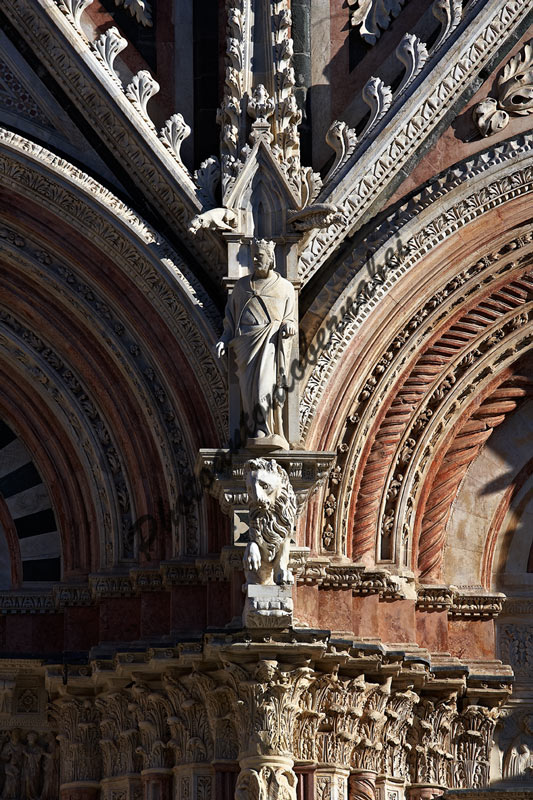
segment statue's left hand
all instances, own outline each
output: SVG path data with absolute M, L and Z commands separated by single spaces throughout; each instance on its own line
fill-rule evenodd
M 288 338 L 296 335 L 296 326 L 292 323 L 285 323 L 281 330 L 281 334 L 283 338 Z

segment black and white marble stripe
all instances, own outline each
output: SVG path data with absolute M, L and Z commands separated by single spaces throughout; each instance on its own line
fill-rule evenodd
M 17 534 L 21 557 L 24 583 L 31 582 L 56 581 L 60 579 L 61 569 L 60 537 L 49 495 L 29 452 L 21 440 L 6 423 L 0 420 L 0 494 L 3 498 L 13 521 Z M 10 557 L 5 532 L 0 530 L 0 588 L 11 588 Z

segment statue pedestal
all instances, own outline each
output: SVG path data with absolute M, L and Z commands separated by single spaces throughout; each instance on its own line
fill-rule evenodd
M 293 627 L 293 610 L 292 589 L 291 585 L 272 585 L 250 584 L 246 586 L 246 596 L 242 619 L 244 627 L 253 628 L 282 628 Z

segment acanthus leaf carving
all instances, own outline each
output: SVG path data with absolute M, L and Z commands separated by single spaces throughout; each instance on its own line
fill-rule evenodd
M 105 65 L 112 77 L 120 83 L 120 80 L 114 68 L 114 62 L 119 53 L 123 51 L 128 46 L 128 41 L 121 35 L 116 27 L 110 27 L 94 41 L 93 46 Z
M 432 54 L 436 52 L 444 43 L 458 26 L 461 21 L 462 15 L 462 0 L 435 0 L 432 6 L 432 13 L 441 24 L 441 28 L 437 39 L 432 49 Z
M 207 712 L 203 700 L 191 691 L 184 681 L 167 674 L 163 678 L 163 683 L 167 699 L 165 703 L 168 715 L 167 720 L 171 733 L 169 747 L 174 751 L 176 763 L 209 763 L 213 757 L 213 744 Z
M 170 748 L 167 724 L 168 708 L 166 698 L 162 692 L 154 689 L 142 682 L 135 682 L 131 689 L 131 698 L 128 708 L 136 721 L 140 736 L 140 742 L 135 751 L 142 759 L 143 769 L 158 768 L 164 768 L 169 766 L 169 760 Z
M 387 30 L 391 23 L 392 19 L 398 16 L 407 0 L 348 0 L 348 6 L 350 9 L 350 24 L 353 28 L 359 26 L 359 31 L 362 38 L 369 44 L 373 45 L 381 35 L 382 31 Z
M 386 85 L 380 77 L 371 77 L 366 83 L 362 91 L 362 98 L 366 104 L 370 107 L 370 115 L 361 136 L 366 135 L 382 118 L 388 110 L 392 102 L 392 91 L 390 87 Z
M 134 75 L 131 82 L 126 89 L 126 96 L 129 98 L 145 120 L 151 127 L 153 125 L 147 111 L 147 106 L 149 99 L 160 90 L 160 85 L 152 76 L 148 70 L 141 70 Z
M 503 129 L 508 125 L 511 114 L 522 116 L 533 112 L 533 40 L 529 40 L 520 51 L 507 62 L 497 80 L 496 98 L 487 97 L 473 108 L 472 112 L 474 121 L 482 136 L 487 137 Z
M 176 112 L 164 124 L 160 132 L 159 137 L 171 152 L 182 169 L 187 172 L 187 169 L 184 164 L 181 157 L 181 146 L 183 142 L 191 133 L 191 128 L 185 121 L 182 114 Z M 145 114 L 146 112 L 146 104 L 149 98 L 145 102 Z M 150 96 L 155 93 L 153 91 Z
M 395 52 L 397 58 L 405 66 L 405 71 L 400 84 L 395 93 L 395 100 L 406 89 L 422 70 L 428 58 L 428 53 L 426 45 L 416 36 L 412 34 L 406 33 L 398 45 Z
M 151 3 L 146 0 L 115 0 L 115 4 L 117 7 L 122 5 L 140 24 L 146 27 L 152 27 L 153 23 Z
M 335 120 L 331 125 L 326 134 L 325 138 L 327 143 L 335 152 L 335 160 L 325 179 L 326 184 L 332 179 L 347 162 L 355 150 L 357 143 L 357 137 L 355 129 L 349 127 L 346 122 Z
M 202 209 L 207 210 L 213 208 L 217 205 L 216 194 L 217 187 L 220 182 L 221 174 L 221 168 L 219 159 L 215 156 L 211 156 L 202 162 L 199 169 L 194 172 L 194 180 L 198 188 L 197 196 L 202 204 Z
M 81 16 L 83 12 L 94 0 L 59 0 L 59 4 L 60 8 L 71 16 L 75 26 L 80 31 Z

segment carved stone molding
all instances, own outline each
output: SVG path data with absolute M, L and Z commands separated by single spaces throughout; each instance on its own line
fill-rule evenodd
M 502 3 L 498 0 L 487 4 L 473 17 L 460 35 L 449 46 L 439 45 L 437 54 L 445 66 L 437 85 L 429 80 L 423 93 L 416 93 L 404 100 L 403 111 L 382 130 L 377 128 L 372 146 L 365 149 L 359 158 L 352 157 L 341 172 L 319 197 L 320 201 L 332 202 L 341 208 L 345 220 L 322 231 L 310 233 L 304 243 L 299 262 L 300 273 L 303 283 L 309 279 L 347 236 L 353 232 L 372 205 L 378 185 L 383 188 L 384 176 L 388 182 L 442 118 L 450 106 L 463 90 L 465 85 L 491 57 L 504 37 L 519 24 L 529 9 L 527 2 L 514 1 Z M 451 1 L 440 5 L 442 11 L 448 10 L 452 26 L 458 24 L 455 8 L 461 4 Z M 441 30 L 447 36 L 450 26 L 445 23 Z M 357 169 L 359 178 L 354 181 L 352 169 Z M 410 121 L 406 129 L 404 122 L 406 118 Z
M 364 245 L 358 244 L 342 264 L 309 311 L 322 316 L 324 304 L 329 308 L 334 298 L 335 304 L 328 320 L 317 333 L 316 340 L 322 342 L 308 370 L 304 386 L 301 391 L 300 409 L 302 434 L 307 434 L 326 386 L 352 338 L 367 318 L 377 301 L 385 297 L 399 279 L 415 266 L 438 244 L 465 225 L 493 208 L 531 191 L 530 172 L 526 164 L 518 163 L 525 157 L 529 160 L 533 144 L 533 137 L 528 135 L 500 146 L 447 173 L 419 197 L 415 196 L 382 226 L 375 234 L 375 243 L 366 239 Z M 496 176 L 475 190 L 465 192 L 460 189 L 467 179 L 471 187 L 476 176 L 480 176 L 486 171 L 501 172 L 501 164 L 506 162 L 508 166 L 504 173 Z M 451 195 L 445 209 L 441 208 L 419 228 L 415 221 L 437 198 L 441 204 L 447 194 Z M 348 283 L 357 273 L 357 289 L 350 295 Z M 365 263 L 368 268 L 369 279 L 363 279 Z M 453 193 L 460 195 L 453 201 Z
M 148 96 L 143 88 L 138 98 L 140 114 L 132 114 L 130 101 L 122 91 L 116 92 L 116 83 L 99 59 L 93 56 L 85 37 L 80 34 L 77 47 L 73 47 L 70 40 L 69 22 L 54 4 L 15 2 L 8 1 L 5 7 L 6 14 L 62 85 L 64 90 L 92 125 L 104 135 L 109 146 L 123 162 L 124 166 L 141 183 L 143 191 L 151 197 L 160 214 L 172 228 L 176 227 L 202 262 L 206 271 L 216 274 L 222 255 L 219 243 L 208 231 L 200 237 L 192 238 L 187 229 L 189 220 L 199 209 L 193 181 L 189 175 L 172 157 L 160 141 L 143 107 Z M 143 79 L 143 84 L 148 91 L 148 81 Z M 109 91 L 108 80 L 112 83 L 113 91 Z

